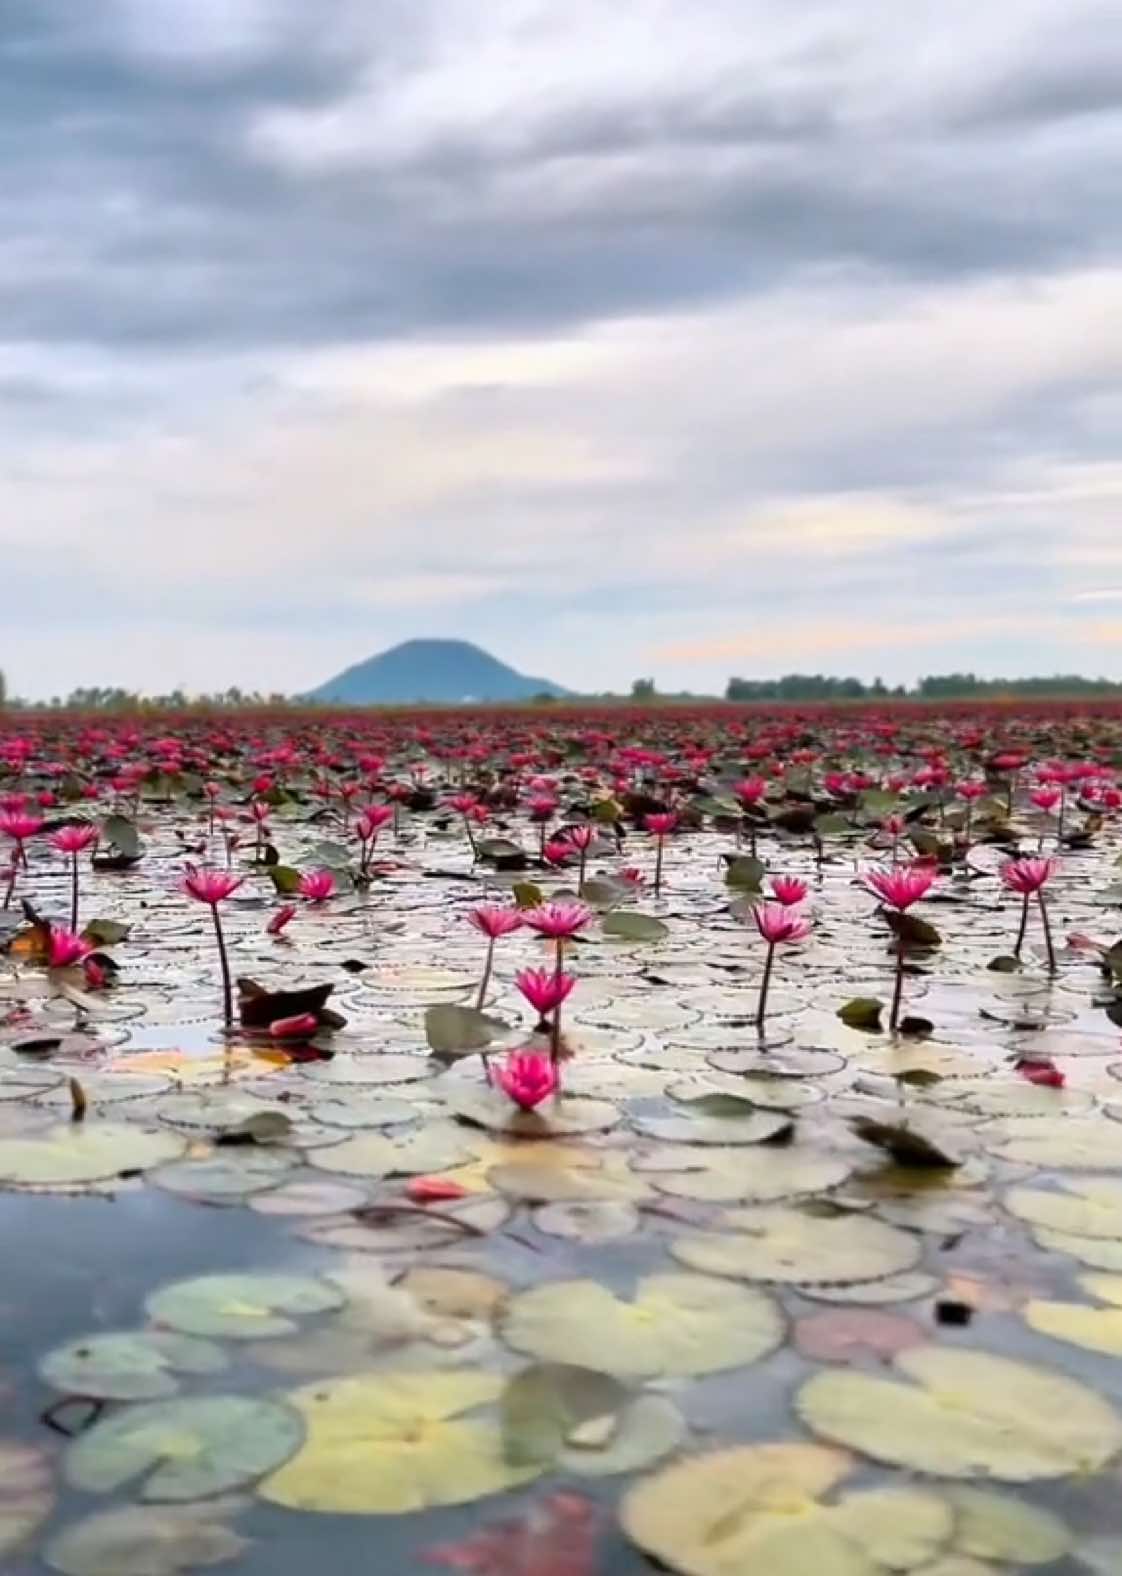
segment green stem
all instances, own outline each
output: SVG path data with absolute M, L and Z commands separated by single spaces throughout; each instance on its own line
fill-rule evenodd
M 478 990 L 476 1002 L 476 1011 L 482 1010 L 491 976 L 494 956 L 495 937 L 489 938 L 484 967 Z
M 222 982 L 224 1021 L 228 1027 L 233 1021 L 232 987 L 228 957 L 217 904 L 212 904 L 212 911 L 216 940 L 218 948 Z
M 889 1025 L 891 1032 L 896 1030 L 900 1013 L 904 975 L 905 947 L 902 936 L 897 935 L 896 969 L 893 996 L 891 1005 Z
M 1026 893 L 1023 899 L 1021 918 L 1017 937 L 1013 952 L 1013 956 L 1019 959 L 1024 945 L 1027 930 L 1030 896 Z
M 662 878 L 663 858 L 663 847 L 664 839 L 659 835 L 656 844 L 656 863 L 654 885 L 654 891 L 657 896 L 660 892 Z
M 1048 961 L 1049 973 L 1056 973 L 1056 961 L 1051 928 L 1046 906 L 1043 890 L 1039 889 L 1037 894 L 1044 935 Z M 1027 911 L 1027 898 L 1026 900 L 1026 913 Z
M 775 949 L 775 943 L 769 943 L 763 976 L 761 983 L 756 1016 L 756 1024 L 757 1032 L 763 1035 L 767 1001 L 772 972 Z
M 79 909 L 79 857 L 76 851 L 72 856 L 71 889 L 71 903 L 70 928 L 72 932 L 77 933 Z

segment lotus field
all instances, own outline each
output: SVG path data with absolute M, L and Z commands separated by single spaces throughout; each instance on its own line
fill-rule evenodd
M 174 1576 L 226 1566 L 247 1576 L 455 1571 L 481 1576 L 1017 1576 L 1118 1576 L 1122 1549 L 1122 710 L 900 706 L 871 709 L 572 709 L 132 716 L 13 713 L 0 722 L 0 1398 L 0 1569 L 8 1576 Z

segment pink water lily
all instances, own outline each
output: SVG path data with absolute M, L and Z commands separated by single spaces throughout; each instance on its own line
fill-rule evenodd
M 901 1005 L 907 944 L 902 919 L 908 909 L 925 896 L 935 881 L 937 872 L 929 865 L 913 864 L 885 870 L 867 871 L 864 876 L 865 886 L 887 906 L 902 917 L 896 928 L 896 967 L 889 1025 L 893 1032 L 898 1025 Z
M 1017 857 L 1001 865 L 999 874 L 1004 885 L 1023 899 L 1018 933 L 1013 951 L 1015 957 L 1020 957 L 1025 941 L 1031 899 L 1036 897 L 1040 913 L 1048 961 L 1049 971 L 1055 973 L 1056 963 L 1054 946 L 1044 893 L 1044 888 L 1060 870 L 1060 861 L 1054 858 L 1032 857 Z
M 766 902 L 755 905 L 752 910 L 752 918 L 758 932 L 767 945 L 766 960 L 759 993 L 755 1022 L 758 1033 L 763 1033 L 775 952 L 778 945 L 802 941 L 812 932 L 812 922 L 788 905 Z
M 577 981 L 572 975 L 538 968 L 523 970 L 516 975 L 515 982 L 517 988 L 542 1019 L 559 1008 L 571 993 Z
M 479 904 L 468 911 L 468 922 L 477 930 L 489 939 L 482 973 L 476 999 L 476 1009 L 481 1010 L 484 1004 L 493 968 L 495 943 L 503 936 L 511 934 L 523 927 L 523 916 L 519 911 L 506 905 L 494 904 Z
M 557 940 L 570 939 L 585 929 L 592 919 L 592 911 L 584 903 L 569 901 L 557 901 L 526 910 L 522 916 L 525 924 L 543 936 Z
M 81 854 L 97 844 L 99 836 L 98 827 L 84 822 L 66 825 L 51 834 L 48 840 L 53 849 L 70 859 L 71 889 L 70 929 L 77 932 L 79 913 L 79 859 Z
M 74 932 L 55 926 L 51 926 L 48 944 L 48 968 L 53 969 L 63 969 L 80 963 L 95 949 L 89 941 Z
M 775 902 L 785 907 L 796 906 L 804 901 L 810 892 L 806 883 L 794 877 L 775 876 L 771 878 L 771 889 Z
M 561 1085 L 557 1063 L 543 1052 L 521 1050 L 510 1053 L 497 1072 L 495 1080 L 498 1086 L 521 1110 L 529 1111 L 534 1109 L 550 1096 L 556 1093 Z
M 301 878 L 298 887 L 299 894 L 315 905 L 326 902 L 336 894 L 337 887 L 335 878 L 331 871 L 323 869 L 305 873 Z
M 243 884 L 244 878 L 235 876 L 230 872 L 198 867 L 188 864 L 179 888 L 189 897 L 210 907 L 219 957 L 222 986 L 224 1020 L 228 1026 L 233 1020 L 232 984 L 229 963 L 218 906 Z

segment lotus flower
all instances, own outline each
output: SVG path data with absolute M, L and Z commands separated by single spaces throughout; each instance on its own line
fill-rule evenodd
M 301 878 L 298 889 L 300 894 L 313 904 L 320 904 L 326 902 L 336 894 L 336 883 L 334 875 L 329 870 L 321 869 L 304 874 Z
M 480 904 L 468 911 L 468 922 L 488 938 L 488 943 L 483 970 L 476 998 L 476 1009 L 481 1010 L 484 1004 L 493 966 L 495 942 L 501 937 L 522 928 L 523 916 L 518 910 L 500 904 Z
M 228 1026 L 233 1020 L 232 986 L 228 957 L 219 912 L 219 905 L 243 884 L 243 879 L 228 872 L 196 867 L 189 864 L 180 886 L 182 891 L 193 899 L 209 906 L 211 910 L 221 970 L 224 1018 Z
M 569 939 L 581 932 L 592 919 L 592 911 L 581 902 L 552 902 L 525 911 L 522 917 L 525 924 L 543 936 L 557 940 Z
M 81 962 L 94 950 L 92 944 L 83 937 L 71 931 L 53 925 L 50 930 L 48 948 L 48 968 L 59 969 L 70 967 Z
M 82 852 L 96 845 L 99 835 L 97 827 L 87 823 L 75 823 L 60 828 L 48 838 L 53 849 L 71 859 L 71 896 L 70 929 L 76 932 L 78 927 L 79 907 L 79 858 Z
M 752 918 L 759 933 L 767 944 L 767 952 L 757 1005 L 756 1022 L 757 1033 L 763 1034 L 767 1003 L 773 968 L 775 950 L 778 945 L 800 941 L 810 934 L 812 928 L 811 921 L 783 903 L 764 903 L 756 905 L 752 910 Z
M 1022 858 L 1011 860 L 1002 865 L 999 873 L 1005 887 L 1023 897 L 1019 929 L 1012 955 L 1019 958 L 1025 941 L 1031 898 L 1036 896 L 1040 912 L 1050 972 L 1055 972 L 1056 962 L 1050 923 L 1044 896 L 1044 888 L 1060 869 L 1060 862 L 1053 858 Z
M 797 906 L 807 898 L 809 891 L 807 884 L 797 878 L 777 876 L 771 878 L 771 890 L 776 903 L 785 907 Z
M 511 1053 L 495 1075 L 498 1086 L 521 1109 L 527 1111 L 534 1109 L 560 1088 L 560 1080 L 557 1064 L 544 1053 L 524 1050 Z
M 914 864 L 891 870 L 874 870 L 866 872 L 864 878 L 866 886 L 888 907 L 902 913 L 925 895 L 936 879 L 936 872 L 929 866 Z
M 935 881 L 936 873 L 930 866 L 914 864 L 886 870 L 866 871 L 864 881 L 869 890 L 879 897 L 884 905 L 903 917 L 909 907 L 923 897 Z M 896 930 L 896 965 L 893 996 L 890 1012 L 889 1026 L 894 1031 L 898 1025 L 902 996 L 906 947 L 906 936 L 902 923 Z
M 516 975 L 514 983 L 542 1020 L 560 1007 L 574 988 L 576 981 L 572 975 L 538 968 L 523 970 Z

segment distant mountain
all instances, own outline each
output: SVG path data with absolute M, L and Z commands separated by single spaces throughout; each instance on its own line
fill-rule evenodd
M 417 639 L 405 642 L 349 668 L 309 693 L 307 700 L 354 705 L 375 704 L 404 704 L 415 702 L 459 703 L 466 701 L 518 701 L 541 695 L 561 697 L 571 693 L 544 679 L 523 675 L 471 643 L 457 640 Z

